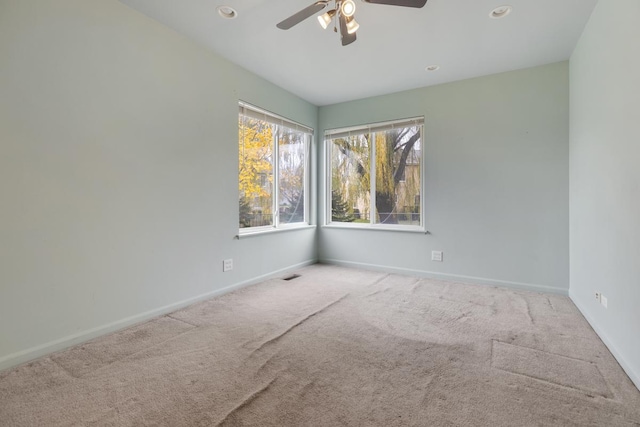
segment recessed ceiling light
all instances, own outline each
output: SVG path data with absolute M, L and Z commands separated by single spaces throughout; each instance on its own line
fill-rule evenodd
M 497 19 L 502 18 L 508 15 L 512 10 L 512 6 L 506 5 L 501 6 L 497 7 L 490 12 L 489 16 L 493 19 Z
M 223 18 L 228 19 L 232 19 L 236 18 L 238 14 L 236 10 L 229 6 L 224 5 L 222 6 L 218 6 L 217 9 L 219 15 Z
M 430 65 L 425 68 L 425 71 L 432 72 L 430 71 L 435 71 L 440 69 L 440 66 L 438 65 Z

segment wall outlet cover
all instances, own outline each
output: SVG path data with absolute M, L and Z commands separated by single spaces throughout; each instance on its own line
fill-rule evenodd
M 223 272 L 225 272 L 229 271 L 233 269 L 233 260 L 231 259 L 225 259 L 223 262 Z
M 606 308 L 608 308 L 608 301 L 607 297 L 606 297 L 603 295 L 601 295 L 601 304 Z
M 441 251 L 432 251 L 432 261 L 442 262 L 443 260 L 443 252 Z

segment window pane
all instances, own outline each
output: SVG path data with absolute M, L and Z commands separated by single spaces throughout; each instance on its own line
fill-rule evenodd
M 375 222 L 382 224 L 420 225 L 420 206 L 421 158 L 422 154 L 421 143 L 421 126 L 409 127 L 389 130 L 373 134 L 375 141 L 376 164 L 375 195 L 376 213 Z
M 283 127 L 279 127 L 277 138 L 279 150 L 278 160 L 279 176 L 279 222 L 283 224 L 300 223 L 305 221 L 305 205 L 304 201 L 305 177 L 305 163 L 306 134 Z
M 328 146 L 327 172 L 331 179 L 331 202 L 327 201 L 331 207 L 331 223 L 357 223 L 377 225 L 398 225 L 406 229 L 423 230 L 424 224 L 421 199 L 421 193 L 423 178 L 422 162 L 423 142 L 421 138 L 425 118 L 417 117 L 385 122 L 381 122 L 325 131 L 325 140 Z
M 369 159 L 370 155 L 369 134 L 360 134 L 331 140 L 331 217 L 333 222 L 369 222 L 370 214 L 370 164 Z
M 240 115 L 239 132 L 239 179 L 240 211 L 239 224 L 240 228 L 273 225 L 272 199 L 273 189 L 273 125 L 263 121 Z
M 305 194 L 309 185 L 308 154 L 313 130 L 309 128 L 240 101 L 239 106 L 239 222 L 240 232 L 252 232 L 248 228 L 263 227 L 278 227 L 282 225 L 303 224 L 308 221 L 308 201 Z

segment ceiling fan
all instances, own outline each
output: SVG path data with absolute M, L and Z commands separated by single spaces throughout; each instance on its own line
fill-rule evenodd
M 325 29 L 330 25 L 335 16 L 338 21 L 338 25 L 340 29 L 341 41 L 343 47 L 356 41 L 356 32 L 360 26 L 355 19 L 354 15 L 356 7 L 353 0 L 319 0 L 314 3 L 285 19 L 276 25 L 280 29 L 287 30 L 324 9 L 332 2 L 335 7 L 324 14 L 317 17 L 321 26 Z M 417 8 L 421 8 L 426 4 L 427 0 L 364 0 L 365 2 L 379 4 Z M 335 27 L 333 31 L 338 31 Z

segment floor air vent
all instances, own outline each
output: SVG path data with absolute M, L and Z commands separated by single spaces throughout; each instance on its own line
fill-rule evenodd
M 302 276 L 298 275 L 300 274 L 290 274 L 292 275 L 287 276 L 282 279 L 283 280 L 289 281 L 295 279 Z

